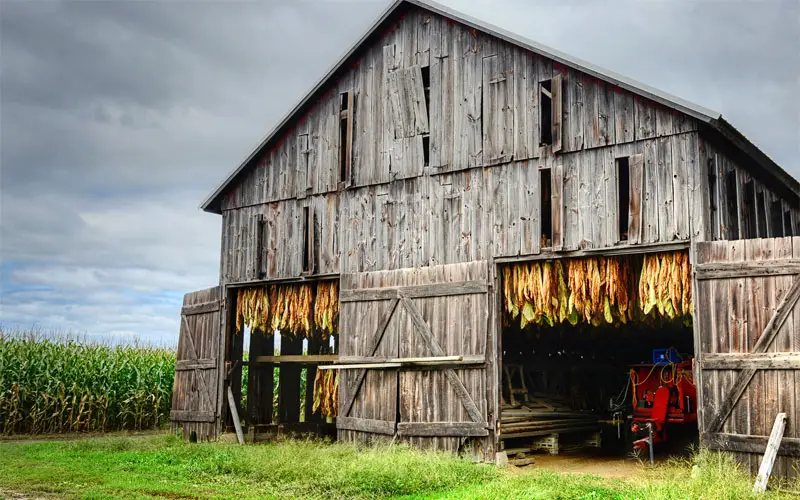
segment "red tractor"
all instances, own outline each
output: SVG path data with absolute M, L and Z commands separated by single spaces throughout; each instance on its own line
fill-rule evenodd
M 691 424 L 697 421 L 697 397 L 692 372 L 692 358 L 688 356 L 680 356 L 673 348 L 668 349 L 658 349 L 653 352 L 653 363 L 632 365 L 630 370 L 633 410 L 631 429 L 634 437 L 633 448 L 635 452 L 649 446 L 651 462 L 653 459 L 653 445 L 667 440 L 666 424 Z

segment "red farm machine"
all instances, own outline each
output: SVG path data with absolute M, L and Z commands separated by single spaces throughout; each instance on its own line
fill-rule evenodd
M 692 374 L 692 356 L 681 356 L 674 348 L 654 350 L 652 362 L 630 365 L 630 383 L 632 410 L 630 417 L 630 428 L 633 438 L 633 451 L 636 453 L 649 447 L 650 459 L 653 460 L 653 449 L 656 444 L 667 441 L 667 425 L 695 425 L 697 418 L 697 395 Z

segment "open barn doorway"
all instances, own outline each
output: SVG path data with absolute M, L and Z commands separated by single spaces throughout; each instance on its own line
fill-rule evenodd
M 337 402 L 337 372 L 318 370 L 320 365 L 329 364 L 338 359 L 338 280 L 304 280 L 296 283 L 278 283 L 238 288 L 229 295 L 232 302 L 226 353 L 226 391 L 230 390 L 233 403 L 227 398 L 226 431 L 233 431 L 236 415 L 248 442 L 267 441 L 286 435 L 310 435 L 334 437 L 336 433 L 335 421 Z
M 500 442 L 513 464 L 535 463 L 537 453 L 627 458 L 635 455 L 647 460 L 652 447 L 655 459 L 684 452 L 697 440 L 696 393 L 692 373 L 694 350 L 691 297 L 692 283 L 687 250 L 655 254 L 587 257 L 506 264 L 499 269 L 502 281 L 502 350 Z

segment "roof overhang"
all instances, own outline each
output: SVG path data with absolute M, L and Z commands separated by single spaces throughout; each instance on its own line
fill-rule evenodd
M 738 151 L 747 156 L 768 175 L 785 186 L 787 193 L 792 195 L 795 207 L 800 199 L 800 186 L 798 182 L 723 118 L 721 114 L 618 74 L 516 34 L 477 19 L 430 0 L 394 0 L 378 17 L 369 28 L 325 74 L 300 101 L 279 122 L 258 145 L 203 201 L 200 206 L 202 210 L 213 213 L 221 213 L 222 199 L 229 187 L 239 179 L 253 162 L 277 140 L 281 137 L 292 123 L 319 98 L 328 82 L 336 76 L 350 67 L 349 63 L 359 55 L 360 50 L 372 39 L 380 35 L 385 27 L 402 8 L 412 6 L 420 7 L 491 35 L 599 79 L 603 80 L 640 96 L 689 115 L 716 132 Z

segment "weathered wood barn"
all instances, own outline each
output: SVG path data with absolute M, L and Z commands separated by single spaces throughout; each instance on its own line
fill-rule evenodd
M 368 441 L 382 436 L 452 451 L 467 449 L 489 461 L 503 445 L 503 403 L 517 395 L 504 364 L 539 366 L 529 381 L 570 366 L 569 358 L 553 358 L 583 347 L 579 359 L 595 356 L 598 366 L 615 358 L 607 346 L 636 345 L 640 358 L 669 342 L 694 355 L 697 425 L 703 446 L 735 452 L 745 464 L 756 465 L 778 411 L 789 416 L 775 471 L 794 475 L 793 461 L 800 457 L 800 305 L 800 260 L 799 183 L 718 114 L 426 0 L 397 0 L 201 205 L 203 210 L 222 216 L 220 285 L 185 296 L 172 418 L 185 435 L 209 440 L 234 424 L 230 409 L 236 406 L 252 436 L 290 430 L 335 429 L 339 440 Z M 520 325 L 508 287 L 511 273 L 575 269 L 574 262 L 623 262 L 637 280 L 649 256 L 671 253 L 684 256 L 682 314 L 675 298 L 662 314 L 679 321 L 639 321 L 619 304 L 606 307 L 606 333 L 598 337 L 597 315 L 567 321 L 576 296 L 574 285 L 550 311 L 533 297 Z M 337 418 L 332 422 L 311 411 L 318 364 L 360 363 L 363 369 L 339 369 Z M 626 384 L 629 358 L 614 365 Z M 242 390 L 242 367 L 247 366 L 247 391 Z M 249 331 L 249 354 L 242 355 Z M 322 299 L 333 313 L 320 311 Z

